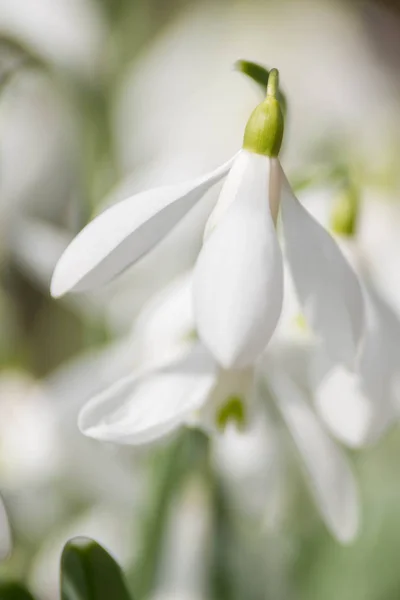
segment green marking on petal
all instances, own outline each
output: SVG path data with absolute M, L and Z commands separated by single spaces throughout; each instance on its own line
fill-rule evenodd
M 184 335 L 183 340 L 186 341 L 193 341 L 193 342 L 198 340 L 198 335 L 196 330 L 195 329 L 191 329 Z
M 297 329 L 298 329 L 305 332 L 308 330 L 308 325 L 305 317 L 303 313 L 298 313 L 294 319 L 294 323 Z
M 240 397 L 233 396 L 227 399 L 225 403 L 221 406 L 217 412 L 216 419 L 217 426 L 220 431 L 224 431 L 229 422 L 235 423 L 239 430 L 243 430 L 246 423 L 246 419 L 244 403 Z
M 267 94 L 265 100 L 255 108 L 249 119 L 245 129 L 243 144 L 243 148 L 254 153 L 270 157 L 277 157 L 281 147 L 284 129 L 284 120 L 283 115 L 278 97 L 279 83 L 279 74 L 277 69 L 272 69 L 269 74 L 267 89 Z

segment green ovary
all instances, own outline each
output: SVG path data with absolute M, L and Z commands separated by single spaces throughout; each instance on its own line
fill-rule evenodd
M 217 412 L 216 419 L 217 426 L 220 431 L 224 431 L 229 423 L 234 423 L 239 430 L 243 430 L 246 423 L 246 417 L 244 403 L 240 397 L 233 396 L 227 399 Z

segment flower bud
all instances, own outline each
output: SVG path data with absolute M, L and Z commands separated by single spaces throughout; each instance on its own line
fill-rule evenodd
M 359 210 L 359 206 L 360 200 L 358 191 L 354 185 L 349 185 L 342 189 L 339 195 L 335 200 L 330 218 L 330 229 L 336 234 L 348 237 L 353 237 L 356 233 Z
M 279 75 L 277 69 L 272 69 L 269 75 L 266 99 L 259 105 L 258 105 L 251 115 L 245 129 L 243 144 L 243 148 L 254 153 L 270 157 L 277 157 L 281 147 L 283 137 L 284 125 L 284 120 L 282 110 L 278 99 Z

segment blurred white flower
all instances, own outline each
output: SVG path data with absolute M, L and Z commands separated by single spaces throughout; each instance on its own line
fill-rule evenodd
M 273 343 L 263 358 L 251 367 L 243 370 L 222 370 L 195 337 L 195 322 L 193 316 L 189 320 L 191 280 L 188 276 L 172 284 L 144 310 L 146 322 L 139 318 L 137 329 L 146 355 L 151 357 L 149 365 L 143 364 L 138 371 L 118 381 L 108 389 L 93 398 L 82 410 L 79 417 L 79 426 L 83 433 L 100 440 L 133 445 L 149 442 L 167 434 L 183 424 L 198 425 L 215 434 L 233 423 L 240 428 L 253 428 L 266 397 L 272 396 L 305 464 L 311 491 L 328 526 L 341 541 L 349 541 L 355 536 L 358 525 L 358 499 L 352 472 L 340 450 L 328 436 L 309 404 L 302 385 L 297 383 L 283 360 L 283 340 L 277 341 L 277 353 Z M 187 329 L 183 336 L 180 318 L 181 311 L 170 312 L 170 305 L 182 306 L 187 301 L 189 307 L 182 312 Z M 170 361 L 164 350 L 171 347 Z M 174 344 L 168 337 L 177 333 Z
M 33 547 L 47 538 L 59 523 L 67 523 L 78 507 L 101 503 L 113 510 L 130 512 L 138 496 L 139 489 L 144 489 L 141 469 L 138 462 L 133 466 L 127 452 L 119 452 L 84 438 L 80 433 L 76 424 L 78 412 L 85 401 L 105 385 L 120 375 L 122 369 L 126 370 L 129 363 L 123 361 L 128 354 L 124 345 L 120 344 L 102 351 L 81 356 L 59 369 L 45 380 L 38 382 L 26 373 L 15 371 L 4 371 L 0 379 L 0 488 L 3 493 L 16 540 L 28 542 Z M 3 548 L 2 542 L 8 534 L 2 512 L 0 517 L 0 556 Z
M 38 483 L 52 476 L 59 462 L 59 446 L 50 404 L 42 386 L 26 373 L 17 371 L 4 371 L 0 378 L 0 476 L 4 486 L 8 489 L 26 488 L 34 482 Z
M 28 5 L 22 0 L 16 0 L 12 2 L 5 0 L 0 0 L 0 14 L 1 32 L 6 35 L 15 37 L 18 41 L 27 46 L 44 59 L 59 66 L 71 69 L 86 76 L 91 76 L 100 66 L 100 57 L 105 37 L 105 25 L 97 3 L 92 0 L 33 0 Z

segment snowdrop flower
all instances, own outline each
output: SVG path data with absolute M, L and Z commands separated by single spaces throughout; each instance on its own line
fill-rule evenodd
M 322 338 L 332 358 L 351 365 L 356 357 L 363 328 L 363 302 L 357 279 L 329 234 L 314 221 L 294 196 L 278 159 L 283 135 L 283 118 L 278 99 L 278 73 L 275 69 L 270 72 L 266 99 L 254 110 L 246 126 L 242 150 L 215 171 L 188 183 L 159 188 L 138 194 L 110 208 L 93 220 L 69 245 L 56 266 L 51 287 L 53 296 L 60 296 L 69 291 L 81 291 L 96 287 L 109 281 L 150 251 L 201 198 L 209 188 L 227 175 L 219 199 L 206 227 L 205 240 L 195 269 L 193 290 L 197 330 L 200 338 L 224 368 L 247 369 L 265 348 L 278 322 L 283 300 L 283 277 L 282 256 L 276 232 L 276 220 L 281 209 L 285 250 L 305 316 L 312 329 Z
M 147 357 L 138 370 L 122 378 L 89 401 L 79 414 L 79 427 L 84 434 L 97 439 L 121 444 L 138 445 L 156 440 L 183 425 L 198 426 L 210 433 L 217 435 L 234 424 L 239 431 L 252 432 L 267 397 L 271 400 L 292 437 L 304 465 L 311 492 L 327 525 L 337 538 L 345 543 L 355 536 L 358 525 L 358 504 L 356 488 L 351 470 L 340 450 L 325 431 L 309 403 L 303 387 L 284 365 L 281 344 L 277 353 L 273 343 L 261 360 L 244 369 L 225 369 L 220 367 L 211 354 L 196 337 L 194 314 L 190 319 L 192 277 L 186 276 L 172 284 L 150 303 L 144 310 L 135 329 Z M 171 312 L 171 305 L 183 307 L 186 302 L 188 308 Z M 276 460 L 275 443 L 271 453 L 271 460 Z M 299 344 L 301 351 L 307 351 Z

